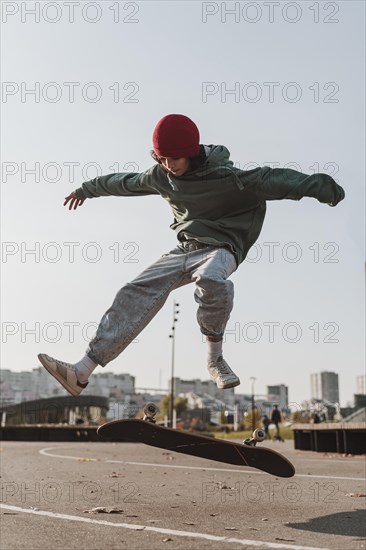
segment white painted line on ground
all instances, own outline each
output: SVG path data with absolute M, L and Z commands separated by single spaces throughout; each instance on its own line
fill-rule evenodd
M 247 469 L 238 469 L 226 468 L 204 467 L 205 466 L 198 467 L 182 465 L 176 465 L 127 461 L 91 458 L 66 455 L 50 453 L 49 451 L 56 449 L 60 449 L 60 447 L 50 447 L 39 450 L 39 453 L 45 456 L 55 458 L 59 458 L 83 461 L 111 463 L 140 466 L 163 468 L 173 468 L 180 469 L 216 471 L 227 472 L 244 473 L 246 474 L 251 473 L 257 475 L 271 475 L 253 468 Z M 303 474 L 295 474 L 294 477 L 311 479 L 312 478 L 354 481 L 364 481 L 366 478 L 358 477 L 347 477 L 323 475 Z
M 99 459 L 86 457 L 77 457 L 69 455 L 65 455 L 55 454 L 48 452 L 56 449 L 60 449 L 60 447 L 49 447 L 39 450 L 38 452 L 42 455 L 58 458 L 64 458 L 74 460 L 78 460 L 83 461 L 85 460 L 95 462 L 103 461 L 103 459 Z M 61 447 L 61 449 L 64 448 L 68 448 L 66 447 Z
M 334 458 L 334 455 L 328 456 L 325 454 L 320 456 L 311 458 L 300 457 L 296 456 L 292 458 L 300 458 L 302 461 L 307 462 L 313 462 L 317 461 L 322 460 L 327 457 L 332 463 L 335 462 L 346 464 L 345 463 L 353 462 L 357 463 L 359 461 L 364 460 L 364 455 L 353 455 L 349 457 L 339 458 Z M 290 459 L 292 457 L 289 457 L 289 461 Z
M 140 530 L 153 532 L 166 535 L 174 536 L 195 538 L 219 542 L 233 543 L 248 547 L 252 546 L 260 548 L 264 548 L 282 550 L 329 550 L 325 548 L 318 548 L 288 544 L 277 543 L 229 537 L 217 536 L 206 533 L 184 531 L 141 525 L 92 519 L 84 517 L 38 510 L 24 508 L 0 503 L 0 508 L 15 512 L 32 514 L 52 518 L 62 519 L 67 521 L 80 522 L 118 528 L 133 530 Z
M 255 469 L 256 468 L 246 469 L 240 469 L 224 468 L 204 467 L 200 467 L 177 465 L 171 465 L 152 463 L 145 463 L 128 461 L 112 460 L 105 460 L 106 463 L 116 463 L 140 466 L 156 467 L 167 468 L 175 468 L 188 469 L 201 470 L 230 472 L 241 473 L 251 473 L 261 475 L 272 475 Z M 328 479 L 364 481 L 364 478 L 341 477 L 321 475 L 303 474 L 296 474 L 292 477 L 315 478 Z

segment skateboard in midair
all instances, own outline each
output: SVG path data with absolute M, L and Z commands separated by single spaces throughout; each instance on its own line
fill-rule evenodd
M 109 439 L 142 443 L 167 450 L 239 466 L 249 466 L 279 477 L 292 477 L 295 473 L 294 467 L 290 461 L 278 452 L 268 448 L 256 446 L 265 439 L 265 432 L 260 429 L 254 431 L 252 437 L 245 440 L 241 443 L 218 439 L 189 432 L 165 427 L 156 424 L 155 417 L 159 410 L 155 403 L 147 403 L 144 408 L 144 419 L 132 419 L 111 421 L 100 426 L 97 430 L 98 435 L 105 439 Z

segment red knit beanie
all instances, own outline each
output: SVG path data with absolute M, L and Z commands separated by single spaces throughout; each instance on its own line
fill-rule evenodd
M 200 137 L 198 129 L 194 122 L 186 116 L 179 114 L 170 114 L 162 118 L 157 124 L 153 133 L 153 148 L 156 154 L 160 157 L 182 158 L 185 157 L 198 156 L 200 147 L 199 142 Z

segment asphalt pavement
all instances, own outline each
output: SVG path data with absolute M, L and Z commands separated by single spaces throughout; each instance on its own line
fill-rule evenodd
M 292 442 L 265 444 L 285 454 L 296 466 L 296 474 L 293 478 L 283 479 L 246 467 L 234 467 L 216 462 L 166 451 L 136 443 L 59 443 L 6 441 L 1 443 L 1 525 L 0 550 L 34 550 L 62 549 L 94 550 L 179 548 L 183 549 L 262 548 L 291 550 L 320 549 L 358 550 L 366 547 L 365 480 L 365 457 L 318 453 L 294 450 Z

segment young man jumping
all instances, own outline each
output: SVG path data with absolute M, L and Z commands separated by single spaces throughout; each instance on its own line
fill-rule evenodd
M 233 305 L 233 284 L 228 278 L 244 260 L 249 250 L 259 236 L 266 212 L 266 201 L 288 199 L 299 200 L 307 196 L 334 207 L 345 197 L 344 190 L 327 174 L 307 175 L 294 170 L 264 167 L 246 171 L 233 166 L 228 149 L 221 145 L 200 145 L 198 128 L 192 120 L 182 114 L 171 114 L 162 118 L 154 129 L 152 155 L 157 164 L 142 173 L 121 173 L 102 176 L 86 182 L 78 189 L 66 197 L 64 204 L 75 210 L 87 199 L 105 196 L 130 196 L 159 195 L 170 204 L 173 216 L 171 227 L 176 232 L 178 243 L 176 248 L 164 255 L 134 279 L 119 290 L 111 306 L 102 317 L 95 336 L 90 342 L 84 357 L 74 365 L 42 354 L 37 355 L 42 364 L 62 385 L 72 395 L 76 396 L 87 386 L 89 377 L 98 365 L 105 366 L 119 355 L 149 323 L 165 303 L 171 291 L 190 283 L 195 283 L 194 297 L 198 305 L 197 318 L 200 330 L 207 338 L 207 368 L 210 376 L 221 390 L 240 385 L 240 380 L 223 358 L 222 343 L 224 333 Z

